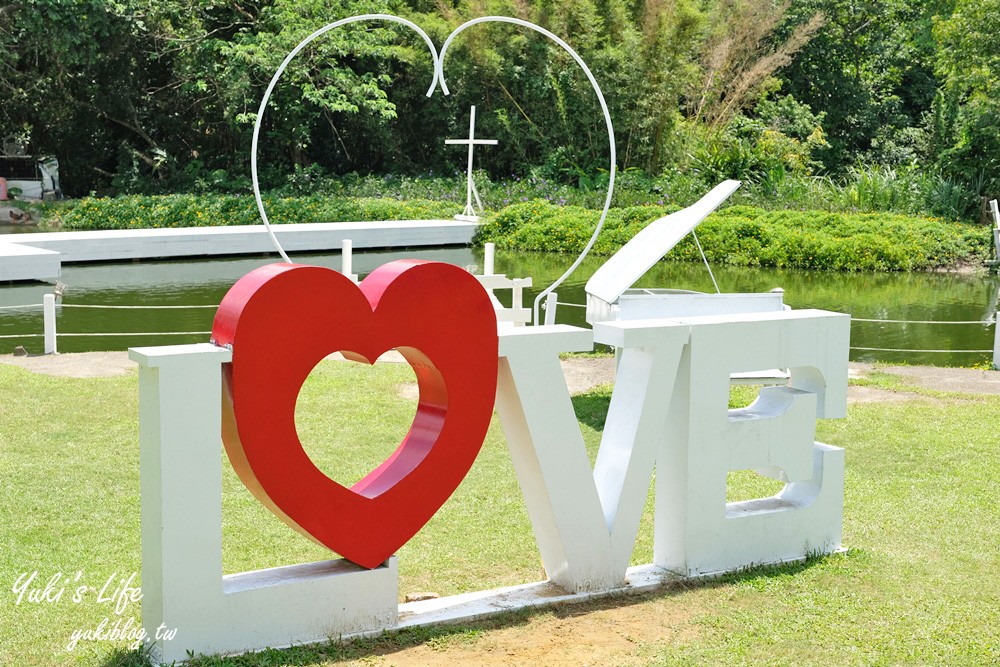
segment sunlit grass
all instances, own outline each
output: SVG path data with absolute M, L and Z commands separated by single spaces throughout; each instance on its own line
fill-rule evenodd
M 667 640 L 639 641 L 616 664 L 651 664 L 994 664 L 998 661 L 1000 520 L 994 500 L 1000 495 L 1000 457 L 995 446 L 1000 399 L 927 396 L 916 402 L 853 405 L 847 419 L 819 423 L 818 439 L 847 449 L 844 543 L 851 552 L 798 565 L 751 571 L 694 587 L 673 590 L 636 602 L 643 614 L 669 616 L 686 629 Z M 70 589 L 59 602 L 15 604 L 14 582 L 25 572 L 81 574 L 81 582 L 93 586 L 140 569 L 136 376 L 82 380 L 49 378 L 2 365 L 0 379 L 0 665 L 137 665 L 139 658 L 110 643 L 81 641 L 73 653 L 65 650 L 74 629 L 92 627 L 114 612 L 91 591 L 75 604 Z M 455 495 L 400 553 L 400 594 L 429 590 L 443 595 L 542 579 L 543 570 L 501 431 L 495 420 L 479 457 Z M 321 468 L 346 479 L 386 454 L 412 417 L 414 402 L 399 391 L 413 376 L 406 366 L 326 363 L 312 375 L 300 405 L 299 426 Z M 418 630 L 351 643 L 271 651 L 235 659 L 207 659 L 201 665 L 323 665 L 368 663 L 373 655 L 421 644 L 445 655 L 465 655 L 496 628 L 515 627 L 529 633 L 557 612 L 548 611 L 453 627 Z M 224 464 L 224 565 L 226 572 L 327 558 L 329 554 L 287 528 L 251 497 Z M 574 399 L 591 457 L 596 451 L 611 391 L 606 386 Z M 648 562 L 651 556 L 651 517 L 646 513 L 633 562 Z M 774 492 L 738 475 L 729 490 L 747 494 Z M 330 394 L 351 398 L 337 418 L 330 417 Z M 366 418 L 364 405 L 379 405 L 379 430 Z M 747 388 L 733 403 L 746 404 L 757 390 Z M 324 449 L 324 436 L 332 423 L 339 432 Z M 899 386 L 891 377 L 874 378 L 882 387 Z M 138 604 L 124 613 L 139 618 Z

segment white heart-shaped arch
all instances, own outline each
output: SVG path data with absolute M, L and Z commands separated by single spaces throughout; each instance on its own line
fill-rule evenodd
M 317 38 L 338 27 L 352 23 L 372 20 L 393 22 L 404 25 L 414 30 L 422 37 L 431 53 L 434 66 L 434 74 L 426 95 L 430 98 L 436 86 L 439 63 L 438 53 L 430 38 L 418 25 L 404 18 L 386 14 L 367 14 L 349 17 L 328 24 L 314 32 L 304 39 L 288 54 L 271 79 L 259 107 L 253 131 L 251 151 L 251 165 L 253 190 L 258 209 L 266 230 L 272 242 L 285 262 L 292 263 L 277 239 L 270 225 L 262 199 L 259 185 L 257 159 L 259 135 L 265 111 L 271 95 L 277 83 L 287 67 L 300 51 Z
M 257 151 L 260 129 L 265 109 L 276 84 L 292 59 L 310 42 L 335 28 L 354 22 L 376 20 L 395 22 L 411 28 L 423 38 L 431 53 L 434 66 L 434 74 L 426 95 L 431 97 L 438 82 L 445 96 L 450 94 L 444 75 L 444 60 L 450 46 L 456 37 L 470 27 L 487 22 L 512 24 L 530 29 L 549 38 L 566 51 L 583 70 L 596 94 L 604 116 L 608 133 L 610 160 L 608 189 L 603 209 L 597 225 L 585 248 L 567 271 L 535 298 L 533 305 L 533 321 L 538 325 L 540 302 L 566 280 L 582 262 L 593 246 L 606 220 L 612 200 L 616 173 L 616 145 L 612 120 L 602 91 L 591 71 L 581 57 L 563 40 L 549 31 L 533 23 L 512 17 L 490 16 L 473 19 L 459 26 L 449 35 L 438 53 L 428 35 L 416 24 L 406 19 L 386 14 L 369 14 L 351 17 L 330 23 L 311 34 L 290 52 L 271 79 L 259 108 L 253 133 L 251 163 L 253 188 L 258 209 L 267 232 L 282 258 L 287 262 L 291 262 L 274 234 L 266 214 L 259 188 L 257 164 Z
M 536 297 L 533 304 L 533 320 L 536 325 L 540 323 L 539 314 L 540 302 L 568 278 L 582 262 L 593 246 L 607 218 L 612 199 L 616 173 L 616 147 L 614 131 L 610 113 L 601 89 L 591 71 L 581 57 L 563 40 L 546 29 L 525 20 L 510 17 L 491 16 L 473 19 L 456 28 L 448 37 L 442 47 L 436 65 L 435 79 L 440 83 L 443 92 L 446 96 L 449 92 L 444 75 L 444 60 L 451 42 L 462 32 L 473 25 L 489 22 L 496 22 L 512 24 L 531 29 L 549 38 L 569 53 L 585 73 L 597 96 L 604 116 L 608 133 L 610 155 L 609 184 L 604 206 L 596 228 L 586 247 L 566 272 Z

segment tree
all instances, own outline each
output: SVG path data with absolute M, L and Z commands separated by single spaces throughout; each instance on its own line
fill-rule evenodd
M 735 115 L 759 100 L 770 89 L 777 87 L 778 82 L 773 75 L 780 68 L 790 63 L 794 55 L 808 43 L 825 22 L 823 12 L 816 12 L 800 23 L 791 28 L 787 36 L 776 42 L 773 35 L 785 18 L 791 4 L 790 0 L 779 4 L 766 0 L 723 0 L 716 5 L 712 18 L 709 38 L 703 49 L 701 87 L 693 97 L 693 119 L 706 121 L 710 130 L 718 130 L 726 126 Z
M 936 23 L 934 34 L 939 43 L 937 70 L 943 82 L 935 109 L 936 141 L 940 147 L 939 163 L 946 172 L 969 181 L 983 180 L 993 193 L 1000 191 L 1000 65 L 1000 43 L 993 29 L 1000 14 L 1000 0 L 958 0 L 950 17 Z
M 143 28 L 135 15 L 119 6 L 97 0 L 76 0 L 70 3 L 53 0 L 22 0 L 4 8 L 4 21 L 0 22 L 0 51 L 3 55 L 0 93 L 5 100 L 0 112 L 0 122 L 5 128 L 14 127 L 29 135 L 35 152 L 57 155 L 63 165 L 64 183 L 92 183 L 95 175 L 110 176 L 122 147 L 155 167 L 159 140 L 151 129 L 147 92 L 162 85 L 170 73 L 158 62 L 145 59 L 139 47 Z
M 36 151 L 57 155 L 62 163 L 67 191 L 78 194 L 113 179 L 118 189 L 189 188 L 213 173 L 220 185 L 246 169 L 250 131 L 264 88 L 285 55 L 311 31 L 342 16 L 390 10 L 390 3 L 305 1 L 129 0 L 113 3 L 100 0 L 23 0 L 4 7 L 0 41 L 0 89 L 5 99 L 0 116 L 3 126 L 29 132 Z M 400 64 L 417 57 L 407 36 L 400 46 L 396 29 L 370 24 L 331 32 L 311 45 L 290 67 L 276 94 L 267 119 L 269 161 L 276 169 L 310 161 L 305 149 L 315 140 L 337 135 L 336 114 L 391 118 L 395 111 L 385 92 Z
M 944 3 L 913 0 L 804 0 L 791 7 L 791 21 L 821 10 L 828 22 L 781 73 L 783 91 L 816 110 L 826 112 L 824 127 L 830 147 L 820 155 L 828 170 L 837 172 L 860 160 L 882 163 L 905 162 L 920 156 L 918 134 L 933 98 L 936 82 L 933 77 L 934 46 L 926 37 L 934 15 Z

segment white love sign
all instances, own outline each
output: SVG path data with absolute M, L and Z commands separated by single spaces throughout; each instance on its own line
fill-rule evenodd
M 654 565 L 687 577 L 722 572 L 755 564 L 780 562 L 834 550 L 840 547 L 843 497 L 843 451 L 814 441 L 815 418 L 845 416 L 850 317 L 821 311 L 802 310 L 768 313 L 596 324 L 593 337 L 621 349 L 618 372 L 596 464 L 592 471 L 561 371 L 558 353 L 591 349 L 591 332 L 570 327 L 531 327 L 502 336 L 498 408 L 549 580 L 571 591 L 607 590 L 623 585 L 650 483 L 656 469 Z M 730 374 L 774 368 L 790 369 L 789 386 L 767 387 L 750 407 L 728 410 Z M 728 471 L 754 469 L 789 483 L 776 497 L 741 503 L 725 503 Z
M 143 623 L 149 629 L 165 623 L 178 629 L 173 641 L 153 643 L 154 657 L 167 662 L 195 654 L 238 652 L 486 615 L 512 609 L 648 589 L 666 582 L 730 571 L 753 565 L 790 561 L 840 549 L 843 499 L 843 450 L 814 442 L 815 420 L 845 415 L 850 317 L 825 311 L 803 310 L 735 315 L 603 323 L 590 330 L 562 325 L 508 328 L 500 332 L 497 407 L 549 582 L 399 605 L 396 557 L 371 571 L 341 560 L 223 576 L 221 568 L 221 374 L 232 352 L 209 344 L 135 349 L 130 354 L 140 365 L 140 445 L 143 570 Z M 558 357 L 561 352 L 591 350 L 595 341 L 621 348 L 620 360 L 596 466 L 591 468 Z M 729 411 L 730 374 L 776 368 L 789 370 L 787 386 L 766 387 L 750 407 Z M 726 503 L 727 472 L 749 468 L 788 482 L 777 496 L 738 503 Z M 628 567 L 653 472 L 655 476 L 654 563 Z M 550 582 L 567 592 L 553 598 Z

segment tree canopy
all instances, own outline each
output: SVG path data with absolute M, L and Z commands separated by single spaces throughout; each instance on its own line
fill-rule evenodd
M 455 26 L 478 15 L 507 15 L 534 21 L 566 39 L 591 66 L 607 97 L 616 128 L 619 166 L 656 173 L 690 169 L 760 179 L 777 169 L 834 175 L 861 164 L 892 166 L 917 164 L 968 184 L 977 192 L 997 191 L 1000 180 L 1000 42 L 988 33 L 1000 12 L 1000 0 L 596 0 L 187 0 L 2 0 L 0 16 L 0 135 L 22 137 L 35 153 L 58 156 L 67 193 L 241 190 L 247 188 L 250 136 L 263 90 L 285 56 L 301 39 L 327 23 L 354 14 L 389 12 L 412 18 L 440 45 Z M 371 22 L 336 29 L 311 43 L 290 65 L 266 110 L 260 158 L 264 183 L 280 184 L 289 173 L 450 173 L 461 167 L 461 158 L 443 139 L 465 134 L 470 104 L 479 108 L 479 132 L 501 142 L 481 152 L 480 164 L 496 175 L 522 174 L 527 168 L 549 178 L 580 182 L 607 167 L 608 151 L 597 100 L 585 77 L 566 52 L 540 35 L 511 25 L 478 25 L 457 38 L 445 63 L 451 96 L 423 96 L 434 73 L 426 47 L 415 33 L 395 24 Z

